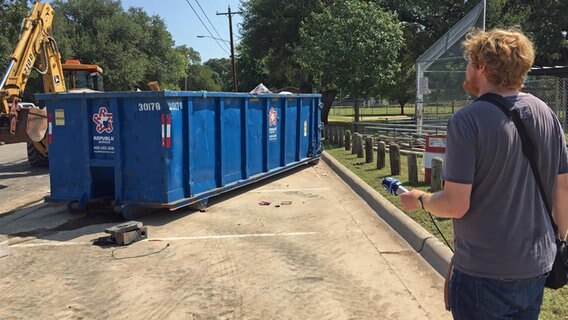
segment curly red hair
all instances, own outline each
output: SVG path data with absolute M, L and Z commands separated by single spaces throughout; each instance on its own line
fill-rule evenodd
M 534 63 L 535 55 L 532 42 L 518 29 L 497 29 L 499 28 L 488 31 L 474 30 L 468 34 L 462 44 L 464 49 L 464 54 L 468 60 L 476 66 L 486 66 L 486 78 L 494 85 L 501 88 L 516 89 L 520 89 L 523 85 L 524 79 Z

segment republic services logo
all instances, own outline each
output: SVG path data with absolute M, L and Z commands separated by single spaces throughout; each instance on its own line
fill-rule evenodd
M 270 108 L 269 113 L 269 126 L 276 126 L 277 122 L 277 112 L 274 108 Z
M 106 108 L 107 107 L 100 107 L 98 113 L 93 114 L 93 118 L 92 116 L 93 121 L 96 125 L 96 131 L 100 134 L 104 132 L 111 133 L 112 133 L 113 129 L 113 114 L 108 112 Z

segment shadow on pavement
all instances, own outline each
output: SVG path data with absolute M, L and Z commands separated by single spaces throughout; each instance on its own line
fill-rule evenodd
M 88 235 L 92 235 L 91 241 L 97 239 L 106 228 L 126 221 L 120 214 L 114 212 L 110 200 L 90 203 L 86 211 L 79 213 L 72 213 L 67 210 L 66 204 L 53 202 L 40 203 L 26 208 L 5 213 L 0 215 L 0 235 L 6 235 L 9 239 L 10 245 L 18 244 L 37 239 L 41 239 L 64 242 Z M 136 220 L 141 222 L 146 226 L 160 226 L 168 224 L 199 211 L 190 207 L 186 207 L 173 211 L 165 209 L 144 209 Z M 278 180 L 312 167 L 307 165 L 295 168 L 277 175 L 222 194 L 209 199 L 208 208 L 227 200 L 238 196 L 243 193 L 265 186 Z M 257 206 L 257 203 L 251 203 L 251 206 Z

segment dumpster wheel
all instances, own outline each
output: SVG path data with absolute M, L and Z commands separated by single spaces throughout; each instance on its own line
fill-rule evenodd
M 117 205 L 113 207 L 113 211 L 116 213 L 121 214 L 122 216 L 125 220 L 129 220 L 134 219 L 136 215 L 134 209 L 131 205 L 125 204 L 121 204 L 123 205 Z
M 66 207 L 68 212 L 72 214 L 78 214 L 83 213 L 85 212 L 87 208 L 86 204 L 81 204 L 81 202 L 79 201 L 71 201 L 66 203 Z
M 320 160 L 320 158 L 313 160 L 307 163 L 310 165 L 314 166 L 319 164 Z
M 190 208 L 201 212 L 205 212 L 208 204 L 208 198 L 207 198 L 194 203 L 190 205 Z

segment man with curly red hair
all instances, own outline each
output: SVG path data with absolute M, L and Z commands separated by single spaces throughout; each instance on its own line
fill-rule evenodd
M 514 123 L 495 105 L 486 101 L 478 100 L 464 107 L 452 116 L 448 124 L 446 156 L 443 173 L 444 190 L 433 194 L 415 190 L 401 195 L 402 205 L 409 211 L 422 208 L 437 216 L 453 219 L 455 253 L 451 261 L 452 271 L 449 279 L 448 302 L 455 319 L 538 319 L 547 274 L 551 270 L 556 251 L 555 237 L 546 208 L 528 160 L 522 153 L 522 142 Z M 531 41 L 517 29 L 494 29 L 486 32 L 478 30 L 471 32 L 463 43 L 466 58 L 468 62 L 464 89 L 473 96 L 481 96 L 487 93 L 497 94 L 505 98 L 513 108 L 518 110 L 530 137 L 537 147 L 536 162 L 560 234 L 565 235 L 568 231 L 568 160 L 564 132 L 555 114 L 545 103 L 533 95 L 521 92 L 525 78 L 533 63 L 535 54 Z

